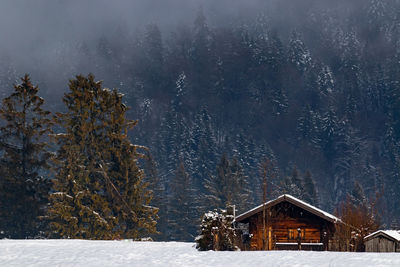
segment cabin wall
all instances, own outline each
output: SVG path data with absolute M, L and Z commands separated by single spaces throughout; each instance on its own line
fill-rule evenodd
M 266 241 L 266 246 L 271 247 L 271 241 L 274 248 L 276 243 L 298 243 L 298 233 L 297 229 L 301 229 L 300 235 L 301 235 L 301 243 L 322 243 L 323 241 L 321 225 L 306 221 L 287 217 L 282 219 L 268 219 L 265 227 L 266 231 L 265 235 Z M 249 232 L 252 234 L 251 244 L 251 248 L 255 250 L 263 249 L 263 229 L 262 216 L 255 216 L 251 219 Z
M 377 236 L 377 237 L 370 239 L 365 242 L 366 252 L 396 252 L 396 243 L 393 241 L 381 236 Z
M 293 205 L 286 203 L 282 203 L 267 212 L 265 228 L 265 244 L 262 243 L 264 239 L 263 234 L 264 225 L 263 224 L 263 212 L 257 213 L 249 218 L 249 231 L 252 235 L 250 246 L 250 250 L 262 250 L 299 248 L 295 245 L 288 244 L 286 243 L 298 244 L 298 229 L 301 229 L 300 235 L 301 239 L 301 243 L 308 243 L 307 249 L 304 245 L 301 249 L 318 250 L 322 250 L 326 246 L 321 244 L 326 242 L 332 234 L 332 227 L 329 226 L 326 221 L 316 216 Z

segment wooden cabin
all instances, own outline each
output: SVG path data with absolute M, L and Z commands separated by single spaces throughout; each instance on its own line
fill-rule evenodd
M 329 243 L 333 236 L 336 224 L 342 221 L 334 216 L 300 200 L 290 195 L 286 194 L 252 209 L 236 217 L 235 222 L 237 228 L 241 229 L 244 234 L 243 243 L 243 249 L 248 250 L 329 250 Z
M 400 252 L 400 231 L 392 230 L 379 230 L 369 235 L 364 238 L 365 250 L 367 252 Z

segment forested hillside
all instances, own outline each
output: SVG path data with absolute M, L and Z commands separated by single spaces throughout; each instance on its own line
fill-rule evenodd
M 25 72 L 31 72 L 33 80 L 38 82 L 50 111 L 64 110 L 61 99 L 68 80 L 76 74 L 92 73 L 106 85 L 125 94 L 124 101 L 130 107 L 128 118 L 139 120 L 130 137 L 133 143 L 147 146 L 151 153 L 141 163 L 153 194 L 152 205 L 160 208 L 157 229 L 162 232 L 154 239 L 173 240 L 193 240 L 201 216 L 205 211 L 230 204 L 236 204 L 239 213 L 263 201 L 263 165 L 267 160 L 272 166 L 267 178 L 267 199 L 283 193 L 290 193 L 331 212 L 349 193 L 360 199 L 375 199 L 379 193 L 378 209 L 383 222 L 388 226 L 396 227 L 400 209 L 400 0 L 316 1 L 270 1 L 229 15 L 206 4 L 196 9 L 194 18 L 168 28 L 149 21 L 145 27 L 134 29 L 122 24 L 115 26 L 92 39 L 73 40 L 58 44 L 50 53 L 52 61 L 35 61 L 34 68 L 26 70 L 11 56 L 3 56 L 0 65 L 0 88 L 3 96 L 8 95 L 15 80 Z

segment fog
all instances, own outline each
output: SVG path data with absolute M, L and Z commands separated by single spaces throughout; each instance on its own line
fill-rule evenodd
M 116 30 L 133 37 L 148 24 L 157 24 L 165 34 L 171 33 L 178 25 L 191 25 L 199 8 L 203 8 L 210 22 L 218 24 L 226 21 L 227 17 L 233 18 L 254 9 L 258 0 L 246 1 L 233 0 L 227 1 L 193 0 L 118 0 L 114 1 L 104 0 L 37 0 L 33 1 L 27 0 L 16 1 L 12 0 L 2 0 L 0 6 L 0 68 L 11 63 L 16 69 L 16 76 L 20 76 L 25 73 L 31 73 L 35 80 L 35 74 L 52 71 L 52 75 L 59 75 L 54 71 L 62 69 L 60 57 L 70 60 L 76 59 L 76 49 L 83 43 L 88 44 L 91 50 L 94 42 L 103 36 L 117 38 Z M 43 81 L 39 83 L 47 83 L 52 81 Z
M 145 25 L 152 23 L 158 24 L 165 31 L 172 30 L 176 25 L 190 23 L 199 7 L 204 7 L 205 11 L 210 13 L 210 19 L 220 20 L 221 16 L 236 15 L 246 10 L 238 7 L 245 6 L 250 9 L 256 1 L 224 1 L 230 4 L 223 4 L 223 1 L 187 0 L 137 0 L 133 1 L 121 0 L 112 1 L 104 0 L 53 0 L 39 0 L 35 1 L 23 0 L 19 1 L 5 0 L 1 2 L 0 15 L 0 32 L 2 55 L 7 54 L 21 58 L 26 58 L 27 54 L 34 52 L 44 53 L 52 51 L 54 45 L 62 42 L 89 41 L 103 35 L 107 35 L 118 27 L 127 27 L 131 32 L 141 28 Z
M 90 50 L 94 50 L 99 38 L 104 37 L 114 40 L 119 38 L 131 40 L 149 24 L 157 24 L 166 38 L 181 25 L 192 26 L 198 10 L 202 8 L 209 24 L 214 27 L 221 27 L 256 18 L 262 14 L 266 17 L 271 28 L 277 29 L 283 38 L 294 28 L 298 27 L 313 18 L 309 14 L 319 14 L 328 8 L 332 12 L 340 13 L 344 18 L 350 17 L 351 11 L 360 1 L 343 1 L 289 0 L 272 0 L 266 1 L 256 0 L 154 0 L 36 0 L 2 0 L 0 6 L 0 69 L 10 65 L 14 67 L 16 78 L 28 72 L 34 77 L 40 78 L 38 82 L 45 89 L 52 86 L 52 91 L 59 91 L 58 87 L 66 83 L 66 79 L 77 73 L 68 69 L 68 64 L 79 59 L 79 49 L 84 43 Z
M 119 26 L 127 27 L 131 32 L 150 23 L 156 23 L 166 32 L 173 30 L 177 25 L 192 23 L 194 16 L 199 8 L 202 7 L 211 23 L 220 24 L 231 22 L 236 18 L 250 16 L 264 12 L 282 24 L 293 23 L 293 19 L 296 12 L 300 17 L 304 10 L 309 10 L 313 7 L 327 1 L 282 1 L 272 0 L 268 1 L 252 0 L 168 0 L 117 0 L 113 1 L 105 0 L 23 0 L 18 1 L 10 0 L 2 0 L 0 6 L 0 32 L 2 55 L 7 54 L 24 58 L 34 51 L 51 51 L 53 45 L 62 42 L 87 41 L 109 33 Z

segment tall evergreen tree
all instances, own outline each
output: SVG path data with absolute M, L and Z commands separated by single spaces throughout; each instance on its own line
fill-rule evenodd
M 157 163 L 149 151 L 147 151 L 144 161 L 145 182 L 148 183 L 148 188 L 151 192 L 153 197 L 152 198 L 150 204 L 158 209 L 158 214 L 159 219 L 157 223 L 157 230 L 159 232 L 151 236 L 153 239 L 162 240 L 167 240 L 167 197 L 165 188 L 165 184 L 161 180 L 161 178 L 158 172 L 158 165 Z
M 346 115 L 350 118 L 353 117 L 356 111 L 358 111 L 361 105 L 360 101 L 362 96 L 361 85 L 361 73 L 360 44 L 357 34 L 355 32 L 351 32 L 344 38 L 343 43 L 341 59 L 342 60 L 340 72 L 342 84 L 341 85 L 342 90 L 343 104 L 346 105 L 342 108 L 346 111 Z
M 193 241 L 195 237 L 197 226 L 200 221 L 200 217 L 195 218 L 194 198 L 193 183 L 190 175 L 186 172 L 183 161 L 180 161 L 176 171 L 174 179 L 170 183 L 170 187 L 169 206 L 168 210 L 169 216 L 168 230 L 169 240 L 188 241 Z
M 211 78 L 213 66 L 212 65 L 212 54 L 211 49 L 212 37 L 212 33 L 210 29 L 207 24 L 206 18 L 203 12 L 203 8 L 199 8 L 197 15 L 194 22 L 193 33 L 193 41 L 190 50 L 189 56 L 191 65 L 190 66 L 190 76 L 193 81 L 192 86 L 192 93 L 197 97 L 201 99 L 205 99 L 205 97 L 209 96 L 210 90 L 212 87 Z
M 300 72 L 304 72 L 308 70 L 308 69 L 312 67 L 312 59 L 310 53 L 308 49 L 302 40 L 301 36 L 300 35 L 297 31 L 293 31 L 291 35 L 289 44 L 288 53 L 288 59 L 290 63 L 294 64 L 294 65 Z
M 216 171 L 216 176 L 211 176 L 205 180 L 204 186 L 207 192 L 206 199 L 209 208 L 214 208 L 225 207 L 229 205 L 236 205 L 242 212 L 247 205 L 249 194 L 248 190 L 247 177 L 244 175 L 242 167 L 236 159 L 231 160 L 230 162 L 225 153 L 217 164 Z
M 191 145 L 193 164 L 193 177 L 195 185 L 198 190 L 202 190 L 203 181 L 211 175 L 214 170 L 217 159 L 217 148 L 216 139 L 214 131 L 214 125 L 206 107 L 203 107 L 200 112 L 195 115 L 192 132 Z
M 342 137 L 342 129 L 340 124 L 340 120 L 338 119 L 334 110 L 331 109 L 325 113 L 320 120 L 319 131 L 319 144 L 325 156 L 328 160 L 332 160 L 337 156 L 338 152 L 337 145 Z
M 325 97 L 328 97 L 333 93 L 335 85 L 335 82 L 333 74 L 329 66 L 325 65 L 323 65 L 320 70 L 318 74 L 317 79 L 318 89 L 320 94 Z
M 303 181 L 296 166 L 293 167 L 293 168 L 290 176 L 286 176 L 281 183 L 281 189 L 282 193 L 287 194 L 293 195 L 293 196 L 298 198 L 303 199 L 305 194 L 303 186 Z
M 316 186 L 311 174 L 312 173 L 308 170 L 307 170 L 304 175 L 303 178 L 304 198 L 305 201 L 313 205 L 318 205 L 318 199 L 316 190 Z
M 137 123 L 127 120 L 125 116 L 127 109 L 122 100 L 122 95 L 115 90 L 103 89 L 101 82 L 95 82 L 93 74 L 87 77 L 77 76 L 75 80 L 71 80 L 69 86 L 70 92 L 65 95 L 63 100 L 67 108 L 67 112 L 58 115 L 59 124 L 64 128 L 65 133 L 56 135 L 56 141 L 59 148 L 56 158 L 57 167 L 53 187 L 53 192 L 50 197 L 51 203 L 48 212 L 48 217 L 52 231 L 50 235 L 65 238 L 107 239 L 124 238 L 139 238 L 144 235 L 155 231 L 156 210 L 148 205 L 152 197 L 143 180 L 144 175 L 137 162 L 140 157 L 136 146 L 131 144 L 127 136 L 128 130 Z
M 33 85 L 29 76 L 25 75 L 21 80 L 21 84 L 14 86 L 14 92 L 8 97 L 3 100 L 0 115 L 3 122 L 0 131 L 0 144 L 1 154 L 0 169 L 1 173 L 0 182 L 0 237 L 15 238 L 33 238 L 39 236 L 44 229 L 44 225 L 39 219 L 44 213 L 47 201 L 50 184 L 46 176 L 49 166 L 50 151 L 48 151 L 47 136 L 51 131 L 52 121 L 50 117 L 50 112 L 43 109 L 44 99 L 38 96 L 39 88 Z
M 299 134 L 299 139 L 302 140 L 306 141 L 311 142 L 315 141 L 316 129 L 316 122 L 315 115 L 313 111 L 310 106 L 310 105 L 307 104 L 302 111 L 302 113 L 299 118 L 297 122 L 297 130 Z
M 160 29 L 156 24 L 151 24 L 146 27 L 145 35 L 143 39 L 138 42 L 138 46 L 136 49 L 141 52 L 137 56 L 138 65 L 133 68 L 135 69 L 138 81 L 137 82 L 141 88 L 142 93 L 147 97 L 154 98 L 164 97 L 165 90 L 163 90 L 166 82 L 164 71 L 164 48 L 162 36 Z

